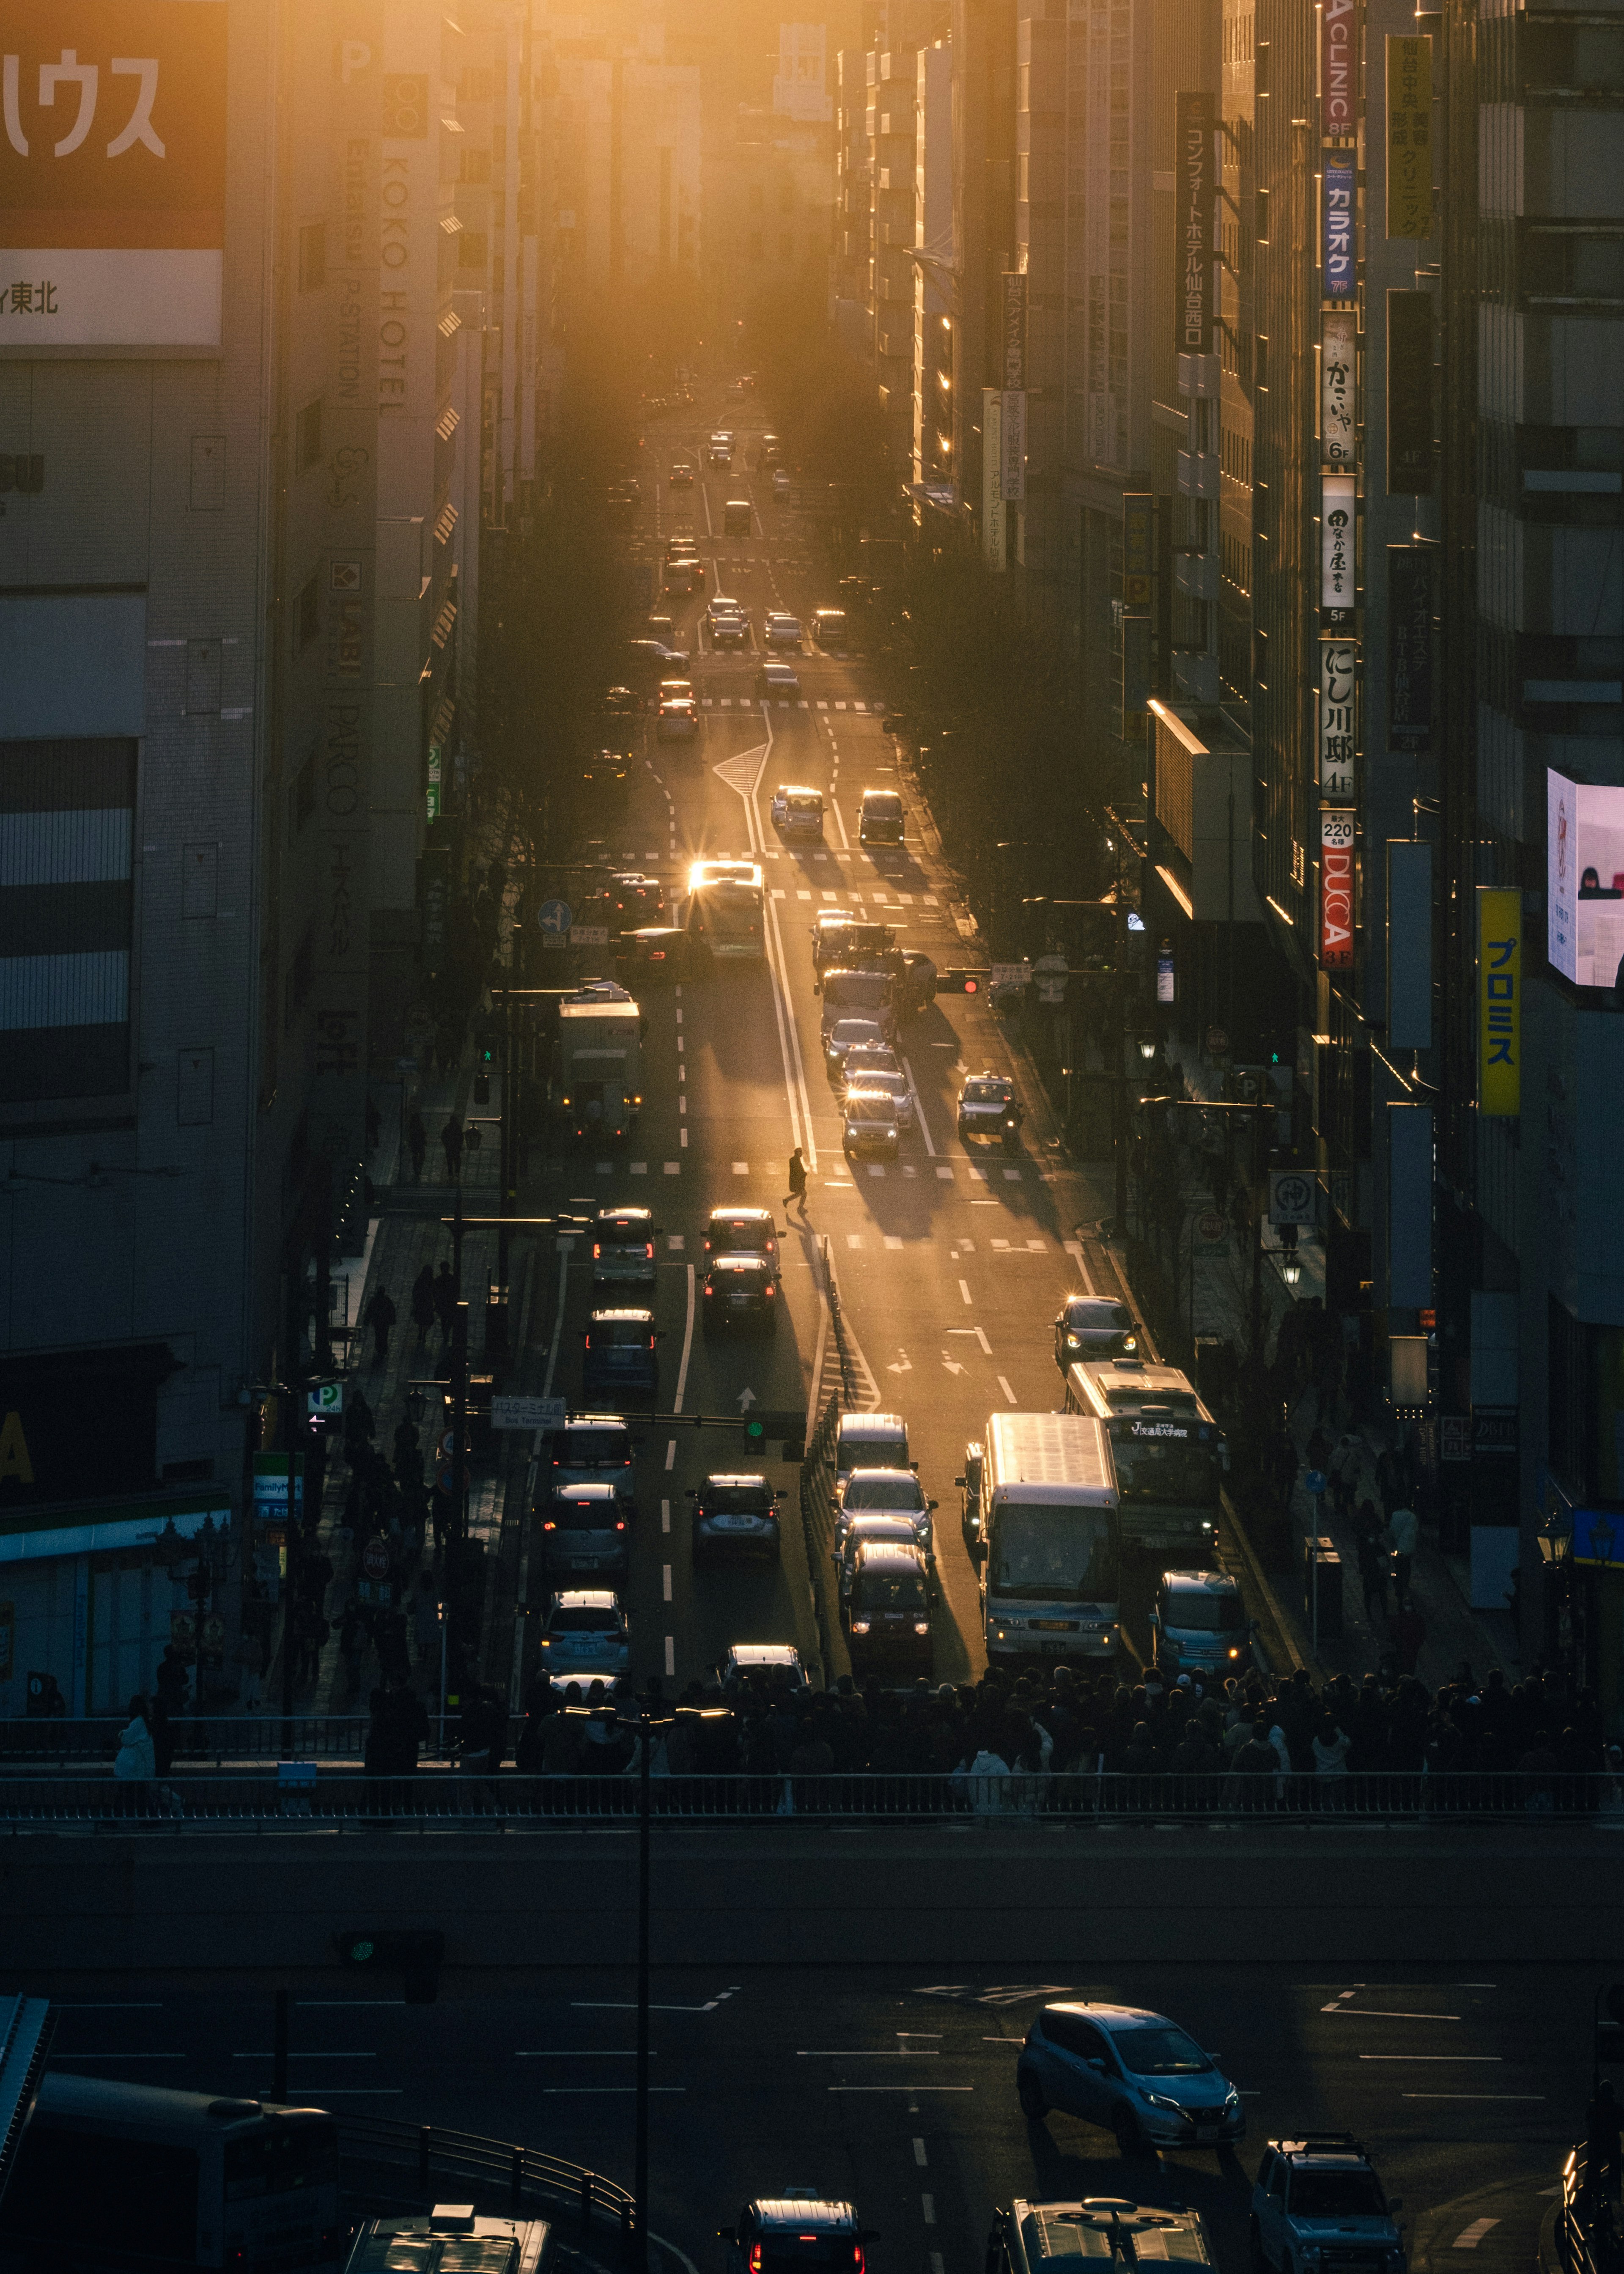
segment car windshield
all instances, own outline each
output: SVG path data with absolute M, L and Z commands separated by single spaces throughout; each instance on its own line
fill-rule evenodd
M 882 1041 L 883 1036 L 876 1022 L 867 1020 L 846 1020 L 837 1022 L 831 1029 L 831 1039 L 837 1047 L 844 1047 L 865 1042 Z
M 596 1236 L 600 1245 L 606 1246 L 627 1246 L 644 1248 L 650 1242 L 650 1226 L 645 1223 L 606 1222 L 598 1225 Z
M 1185 2033 L 1169 2022 L 1156 2022 L 1115 2029 L 1111 2034 L 1124 2067 L 1133 2074 L 1147 2076 L 1194 2075 L 1208 2073 L 1213 2066 L 1207 2056 Z
M 1387 2205 L 1376 2174 L 1368 2170 L 1320 2170 L 1297 2168 L 1292 2171 L 1289 2209 L 1293 2217 L 1338 2218 L 1387 2217 Z
M 901 813 L 900 798 L 894 793 L 865 793 L 862 802 L 863 808 L 881 817 L 894 817 Z
M 650 1346 L 652 1340 L 652 1327 L 649 1321 L 632 1320 L 611 1320 L 597 1319 L 589 1329 L 594 1343 L 614 1348 L 639 1348 Z
M 1237 1593 L 1202 1590 L 1173 1593 L 1164 1600 L 1163 1616 L 1166 1625 L 1178 1630 L 1220 1634 L 1244 1632 L 1246 1623 L 1244 1604 Z
M 561 1528 L 590 1530 L 612 1529 L 623 1519 L 618 1515 L 615 1502 L 593 1500 L 582 1502 L 559 1501 L 553 1503 L 554 1522 Z
M 1075 1329 L 1090 1329 L 1116 1332 L 1129 1330 L 1132 1326 L 1132 1315 L 1124 1304 L 1086 1299 L 1068 1303 L 1065 1308 L 1066 1325 Z
M 1222 1485 L 1222 1456 L 1217 1443 L 1188 1439 L 1147 1440 L 1114 1423 L 1111 1432 L 1119 1495 L 1124 1503 L 1173 1503 L 1193 1509 L 1217 1509 Z M 1176 1623 L 1192 1623 L 1181 1616 Z
M 736 1250 L 749 1252 L 762 1251 L 771 1244 L 774 1228 L 771 1223 L 760 1217 L 741 1216 L 734 1217 L 712 1218 L 709 1229 L 712 1247 L 719 1251 Z
M 618 1615 L 612 1608 L 593 1606 L 562 1606 L 554 1613 L 551 1623 L 551 1632 L 582 1634 L 617 1631 L 619 1624 Z
M 774 1505 L 771 1489 L 763 1484 L 735 1485 L 712 1485 L 703 1487 L 702 1504 L 706 1512 L 722 1514 L 733 1513 L 762 1514 L 771 1513 Z
M 853 1514 L 864 1510 L 907 1510 L 916 1513 L 924 1513 L 924 1496 L 916 1477 L 906 1470 L 897 1470 L 875 1477 L 855 1476 L 848 1483 L 842 1505 Z
M 799 816 L 811 817 L 821 817 L 823 809 L 821 795 L 791 795 L 786 802 L 788 812 Z
M 555 1458 L 560 1465 L 575 1468 L 625 1466 L 631 1458 L 629 1432 L 612 1428 L 571 1432 L 555 1441 Z
M 1004 1505 L 996 1508 L 992 1532 L 990 1592 L 1014 1600 L 1061 1602 L 1110 1602 L 1117 1596 L 1118 1574 L 1112 1512 L 1103 1507 L 1057 1505 Z
M 1005 1102 L 1008 1093 L 1008 1086 L 996 1081 L 973 1081 L 966 1084 L 964 1093 L 965 1102 L 973 1104 L 1000 1104 Z
M 854 1586 L 855 1608 L 873 1612 L 921 1610 L 926 1606 L 923 1575 L 916 1570 L 882 1572 L 860 1569 Z

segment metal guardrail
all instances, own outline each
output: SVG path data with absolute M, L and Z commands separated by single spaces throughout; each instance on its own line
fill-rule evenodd
M 438 2176 L 477 2187 L 505 2190 L 509 2217 L 521 2217 L 528 2201 L 573 2210 L 586 2228 L 596 2216 L 613 2221 L 628 2243 L 635 2229 L 635 2206 L 631 2194 L 603 2175 L 518 2143 L 505 2142 L 437 2126 L 415 2125 L 363 2115 L 337 2118 L 341 2159 L 352 2163 L 383 2164 L 415 2170 L 418 2195 L 430 2199 Z
M 1590 2184 L 1585 2146 L 1574 2147 L 1563 2166 L 1558 2203 L 1554 2206 L 1553 2233 L 1559 2259 L 1569 2274 L 1624 2274 L 1624 2218 L 1609 2184 L 1593 2188 Z
M 1550 1826 L 1590 1821 L 1624 1830 L 1624 1783 L 1604 1772 L 1368 1773 L 1337 1776 L 1077 1773 L 1002 1775 L 960 1771 L 951 1774 L 676 1774 L 651 1780 L 650 1809 L 658 1823 L 689 1826 L 1044 1821 L 1052 1825 L 1126 1821 L 1268 1824 L 1401 1821 L 1435 1827 L 1498 1821 Z M 525 1829 L 631 1821 L 638 1810 L 637 1780 L 622 1775 L 543 1775 L 435 1769 L 395 1778 L 307 1766 L 300 1777 L 177 1770 L 158 1782 L 74 1775 L 0 1779 L 0 1828 L 20 1832 L 88 1827 L 136 1832 L 250 1826 L 287 1829 L 505 1824 Z

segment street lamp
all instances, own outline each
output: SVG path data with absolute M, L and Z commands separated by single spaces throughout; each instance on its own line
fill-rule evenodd
M 1300 1282 L 1302 1272 L 1301 1261 L 1295 1253 L 1289 1253 L 1281 1267 L 1282 1279 L 1289 1289 L 1295 1290 Z

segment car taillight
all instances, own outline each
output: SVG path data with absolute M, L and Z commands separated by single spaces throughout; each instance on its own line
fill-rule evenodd
M 624 1532 L 627 1527 L 624 1520 L 618 1520 L 615 1527 L 618 1532 Z
M 548 1519 L 544 1521 L 543 1526 L 544 1532 L 551 1532 L 556 1529 L 555 1520 Z
M 857 1634 L 865 1634 L 869 1630 L 870 1622 L 866 1618 L 853 1619 L 851 1623 L 851 1631 Z
M 917 1636 L 927 1636 L 929 1631 L 929 1620 L 916 1620 L 914 1623 L 914 1630 Z
M 590 1350 L 592 1345 L 592 1339 L 589 1331 L 584 1337 L 584 1347 Z
M 772 1299 L 776 1293 L 776 1288 L 770 1283 L 765 1289 L 765 1292 L 768 1299 Z
M 749 2274 L 761 2274 L 763 2257 L 762 2245 L 756 2243 L 751 2247 L 749 2257 Z
M 645 1257 L 651 1258 L 655 1253 L 653 1242 L 645 1242 Z
M 861 2244 L 854 2244 L 853 2248 L 853 2265 L 854 2274 L 865 2274 L 866 2261 Z
M 716 1291 L 714 1285 L 707 1284 L 703 1291 L 706 1300 L 713 1298 Z
M 592 1250 L 593 1260 L 598 1260 L 602 1252 L 600 1244 L 595 1241 Z

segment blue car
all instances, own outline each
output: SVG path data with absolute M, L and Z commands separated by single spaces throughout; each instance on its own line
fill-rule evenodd
M 1245 2136 L 1245 2118 L 1239 2096 L 1208 2054 L 1169 2019 L 1144 2009 L 1069 2003 L 1045 2007 L 1035 2017 L 1017 2061 L 1017 2090 L 1022 2112 L 1036 2121 L 1052 2109 L 1112 2130 L 1123 2155 L 1132 2157 L 1162 2148 L 1232 2147 Z
M 658 1391 L 657 1335 L 652 1310 L 638 1307 L 594 1309 L 583 1335 L 583 1389 L 589 1397 L 605 1393 L 621 1398 L 654 1397 Z

